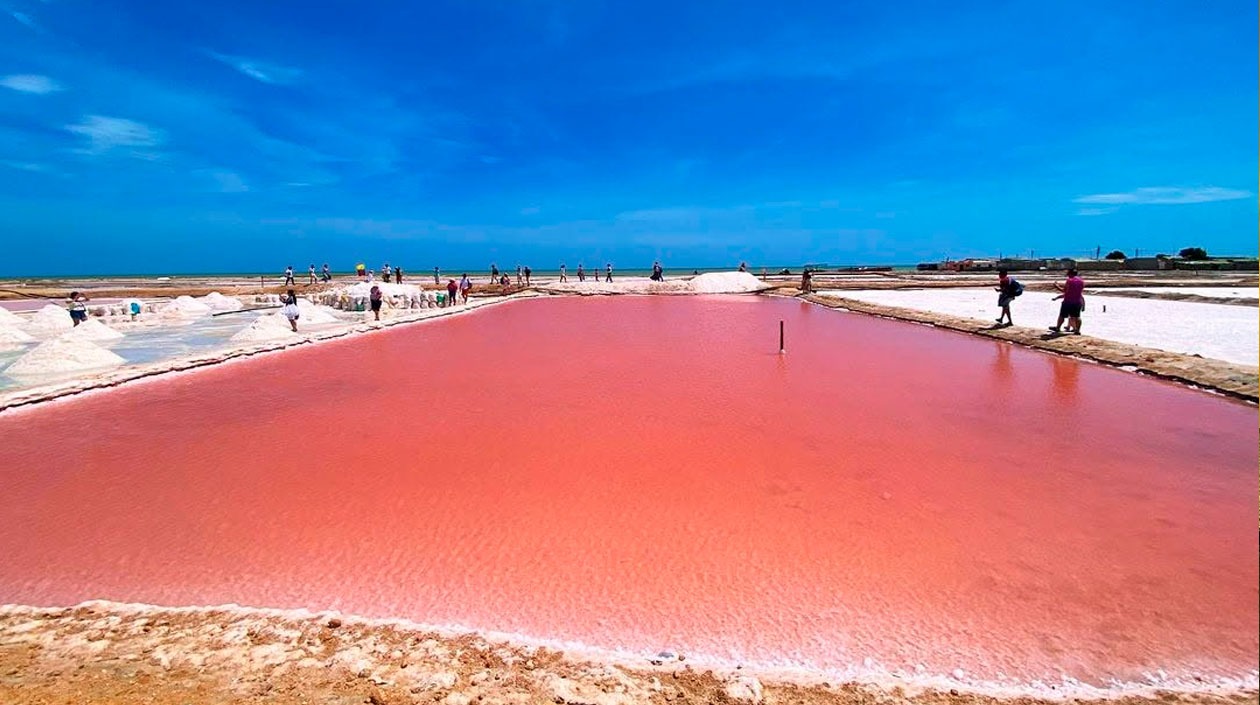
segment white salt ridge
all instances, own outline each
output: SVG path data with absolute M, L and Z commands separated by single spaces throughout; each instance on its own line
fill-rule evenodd
M 597 281 L 578 282 L 571 279 L 565 283 L 551 282 L 534 287 L 540 290 L 559 293 L 594 294 L 733 294 L 758 292 L 771 287 L 748 272 L 717 272 L 698 275 L 688 280 L 678 279 L 668 279 L 658 282 L 642 277 L 615 277 L 612 283 Z
M 15 377 L 26 377 L 72 373 L 114 367 L 126 363 L 122 357 L 89 341 L 57 337 L 39 345 L 15 361 L 5 370 L 5 374 Z
M 29 318 L 26 323 L 26 330 L 37 337 L 51 337 L 73 328 L 73 323 L 68 310 L 60 306 L 51 303 L 46 305 Z
M 94 318 L 90 318 L 79 325 L 57 336 L 62 339 L 79 340 L 97 343 L 111 342 L 119 340 L 126 336 Z
M 239 311 L 244 307 L 242 303 L 237 298 L 226 296 L 216 291 L 214 291 L 196 300 L 207 306 L 214 312 Z
M 214 312 L 209 305 L 190 296 L 179 296 L 179 297 L 158 309 L 159 316 L 168 317 L 196 317 L 205 315 Z

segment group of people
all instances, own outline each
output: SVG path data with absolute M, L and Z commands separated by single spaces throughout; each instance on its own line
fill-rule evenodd
M 1068 326 L 1065 333 L 1079 335 L 1081 331 L 1081 319 L 1085 304 L 1084 293 L 1085 283 L 1075 268 L 1067 270 L 1065 283 L 1054 285 L 1059 294 L 1052 300 L 1062 300 L 1056 325 L 1049 327 L 1049 331 L 1056 334 L 1065 332 L 1063 326 L 1066 320 Z M 998 272 L 998 286 L 994 289 L 999 293 L 998 304 L 1001 313 L 996 320 L 997 324 L 1013 325 L 1010 308 L 1011 303 L 1024 292 L 1024 285 L 1009 275 L 1007 270 L 1001 268 Z
M 314 285 L 319 281 L 326 282 L 331 281 L 332 277 L 328 263 L 323 264 L 321 271 L 317 278 L 316 268 L 313 263 L 308 266 L 308 285 Z M 295 286 L 295 277 L 293 265 L 286 266 L 283 276 L 284 278 L 283 286 Z

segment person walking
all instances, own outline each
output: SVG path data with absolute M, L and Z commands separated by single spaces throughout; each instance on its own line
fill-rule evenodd
M 403 281 L 403 270 L 400 266 L 395 268 L 394 272 L 395 282 L 397 284 L 401 284 Z
M 382 283 L 390 283 L 392 276 L 392 269 L 389 263 L 385 263 L 382 268 Z
M 580 263 L 577 269 L 577 275 L 580 282 L 584 282 L 585 278 L 585 274 L 584 269 L 582 264 Z
M 370 306 L 376 321 L 380 321 L 380 313 L 383 302 L 383 295 L 379 286 L 373 285 L 370 290 L 369 301 L 370 299 Z
M 1062 292 L 1052 300 L 1062 300 L 1060 311 L 1056 325 L 1048 329 L 1052 332 L 1059 333 L 1066 318 L 1068 325 L 1068 332 L 1077 335 L 1081 335 L 1081 318 L 1085 303 L 1083 293 L 1085 286 L 1076 269 L 1072 268 L 1067 271 L 1067 278 L 1063 285 L 1056 284 L 1055 289 Z
M 518 264 L 516 268 L 516 278 L 517 286 L 523 285 L 522 267 Z
M 611 283 L 613 280 L 612 276 L 613 272 L 613 268 L 610 262 L 606 266 L 606 280 L 605 278 L 606 283 Z
M 295 285 L 294 275 L 294 271 L 292 265 L 288 265 L 284 273 L 284 286 L 291 286 Z
M 663 281 L 663 269 L 659 262 L 660 261 L 655 261 L 652 268 L 652 273 L 649 280 L 656 281 Z
M 472 286 L 471 282 L 467 274 L 465 272 L 462 276 L 459 286 L 459 290 L 463 303 L 467 303 Z
M 528 286 L 530 285 L 530 279 L 532 271 L 529 266 L 525 266 L 523 270 L 525 279 L 525 285 Z
M 996 320 L 997 324 L 1013 325 L 1010 309 L 1010 305 L 1014 298 L 1020 296 L 1024 290 L 1023 284 L 1009 276 L 1006 269 L 998 269 L 999 283 L 995 290 L 999 293 L 998 304 L 1001 313 Z
M 440 270 L 438 266 L 434 266 L 434 277 L 435 285 L 440 285 Z
M 315 266 L 313 263 L 308 266 L 308 285 L 314 285 L 317 281 L 316 277 Z
M 560 274 L 559 281 L 562 282 L 567 282 L 566 265 L 562 263 L 559 270 Z
M 87 320 L 87 315 L 86 302 L 91 299 L 77 291 L 73 291 L 68 298 L 68 309 L 74 326 L 76 327 Z
M 322 276 L 321 274 L 322 281 L 327 282 L 331 281 L 331 275 L 328 263 L 324 263 L 322 269 Z
M 495 284 L 499 282 L 499 271 L 496 264 L 492 263 L 490 270 L 491 280 L 491 284 Z
M 297 302 L 297 298 L 293 289 L 289 289 L 282 301 L 283 304 L 281 312 L 288 321 L 293 332 L 298 332 L 298 320 L 300 316 L 300 309 Z
M 458 286 L 454 279 L 449 279 L 447 286 L 447 302 L 448 306 L 453 306 L 457 304 L 456 296 L 458 291 Z

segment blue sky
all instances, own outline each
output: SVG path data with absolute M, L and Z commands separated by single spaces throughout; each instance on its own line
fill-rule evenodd
M 390 261 L 415 269 L 587 263 L 641 268 L 657 258 L 678 267 L 736 264 L 889 263 L 1026 251 L 1080 256 L 1094 248 L 1173 252 L 1191 244 L 1219 253 L 1257 253 L 1257 8 L 1255 2 L 1092 2 L 888 3 L 599 2 L 595 0 L 454 0 L 450 2 L 89 2 L 85 0 L 0 0 L 0 231 L 8 249 L 0 273 L 253 271 L 328 262 L 338 269 Z

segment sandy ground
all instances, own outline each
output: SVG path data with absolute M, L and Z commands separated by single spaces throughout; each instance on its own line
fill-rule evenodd
M 1103 699 L 1099 692 L 991 695 L 905 684 L 836 684 L 731 670 L 720 672 L 688 664 L 685 655 L 666 654 L 639 659 L 593 659 L 573 653 L 402 624 L 379 623 L 338 616 L 235 609 L 165 609 L 97 602 L 67 609 L 0 606 L 0 702 L 37 704 L 134 703 L 169 705 L 192 703 L 365 703 L 373 705 L 423 703 L 458 705 L 509 703 L 563 703 L 601 705 L 640 703 L 774 703 L 880 705 L 887 703 L 938 705 L 1005 703 L 1094 702 Z M 1256 689 L 1234 690 L 1205 686 L 1197 693 L 1154 689 L 1112 695 L 1109 701 L 1126 705 L 1138 703 L 1257 703 Z
M 1255 365 L 1260 357 L 1260 320 L 1256 308 L 1207 303 L 1128 298 L 1116 296 L 1090 297 L 1087 290 L 1087 305 L 1082 324 L 1083 332 L 1089 336 L 1161 350 L 1217 359 L 1238 364 Z M 951 289 L 945 290 L 844 291 L 842 297 L 866 302 L 965 317 L 992 323 L 997 315 L 996 292 L 986 289 Z M 1013 316 L 1018 325 L 1033 327 L 1054 325 L 1060 303 L 1052 300 L 1053 292 L 1027 291 L 1012 306 Z

